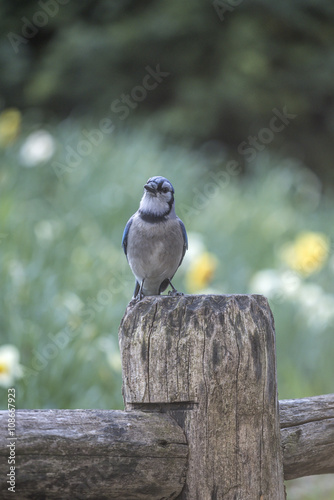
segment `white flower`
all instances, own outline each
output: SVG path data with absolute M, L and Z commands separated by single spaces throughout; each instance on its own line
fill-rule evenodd
M 24 143 L 21 147 L 20 152 L 20 158 L 23 165 L 27 167 L 33 167 L 41 163 L 49 160 L 53 155 L 56 149 L 54 140 L 51 134 L 45 130 L 42 129 L 37 131 L 30 134 Z
M 98 347 L 101 351 L 105 353 L 107 357 L 107 360 L 111 368 L 116 371 L 121 372 L 122 367 L 121 364 L 121 359 L 119 349 L 115 342 L 113 338 L 109 337 L 103 337 L 98 340 Z
M 186 268 L 190 266 L 194 259 L 200 256 L 206 250 L 202 235 L 198 233 L 194 232 L 188 232 L 188 249 L 185 255 L 183 265 Z
M 61 233 L 62 227 L 61 223 L 55 220 L 45 220 L 43 219 L 36 223 L 34 227 L 34 231 L 37 238 L 40 242 L 50 242 Z
M 83 307 L 83 305 L 84 305 L 82 301 L 75 293 L 71 292 L 65 292 L 61 297 L 61 301 L 64 306 L 73 314 L 78 314 Z
M 301 283 L 301 281 L 296 272 L 288 271 L 282 273 L 273 269 L 266 269 L 258 272 L 254 275 L 251 281 L 250 286 L 252 293 L 258 293 L 262 294 L 270 299 L 273 299 L 277 301 L 281 301 L 288 298 L 294 298 L 299 290 Z
M 283 293 L 288 297 L 293 297 L 291 298 L 298 296 L 299 290 L 302 284 L 302 282 L 300 278 L 297 273 L 293 271 L 287 270 L 281 274 L 281 278 L 282 284 L 281 283 Z
M 13 284 L 18 287 L 21 287 L 26 281 L 26 272 L 24 267 L 22 263 L 15 259 L 13 259 L 9 261 L 8 267 L 8 271 L 9 275 L 12 279 Z
M 23 373 L 23 369 L 19 362 L 20 355 L 18 350 L 15 346 L 11 345 L 4 345 L 0 347 L 0 386 L 7 388 L 13 385 L 16 379 L 22 377 Z
M 282 286 L 282 282 L 281 277 L 278 272 L 273 269 L 266 269 L 258 272 L 254 275 L 251 281 L 250 286 L 251 292 L 254 293 L 262 294 L 267 297 L 270 298 L 274 297 L 278 291 L 281 291 Z
M 253 277 L 250 284 L 250 289 L 252 293 L 261 293 L 270 299 L 275 303 L 281 303 L 285 301 L 289 301 L 296 306 L 296 309 L 305 324 L 314 329 L 314 333 L 320 333 L 330 326 L 334 319 L 334 295 L 326 294 L 320 286 L 314 283 L 306 283 L 302 281 L 295 271 L 286 271 L 282 273 L 273 269 L 266 269 L 256 273 Z

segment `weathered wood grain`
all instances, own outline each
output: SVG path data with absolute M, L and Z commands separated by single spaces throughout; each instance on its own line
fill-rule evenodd
M 183 431 L 169 416 L 135 412 L 83 410 L 18 410 L 16 414 L 16 493 L 9 492 L 6 475 L 9 471 L 8 458 L 10 449 L 6 446 L 10 441 L 6 432 L 8 412 L 0 412 L 0 426 L 1 430 L 0 445 L 0 497 L 26 499 L 105 499 L 132 500 L 174 498 L 179 494 L 184 484 L 188 449 Z
M 310 475 L 330 473 L 334 473 L 334 393 L 329 395 L 317 396 L 309 398 L 290 400 L 283 400 L 279 402 L 280 412 L 281 438 L 283 447 L 284 475 L 285 479 L 292 479 Z
M 189 297 L 150 297 L 128 307 L 120 328 L 120 340 L 123 362 L 123 391 L 127 412 L 92 410 L 20 410 L 16 412 L 16 497 L 22 499 L 54 499 L 59 498 L 136 500 L 173 499 L 204 500 L 269 498 L 275 500 L 284 498 L 279 440 L 281 434 L 285 479 L 325 473 L 334 473 L 334 394 L 280 402 L 280 434 L 278 428 L 274 333 L 273 320 L 266 300 L 260 296 L 193 296 Z M 7 412 L 0 412 L 0 498 L 13 498 L 13 493 L 7 492 L 8 455 Z
M 17 497 L 21 499 L 48 498 L 58 498 L 145 499 L 164 498 L 177 487 L 175 494 L 182 489 L 185 479 L 187 447 L 184 436 L 177 425 L 164 414 L 154 414 L 137 412 L 78 410 L 18 410 L 16 414 L 17 426 L 16 459 Z M 280 418 L 285 480 L 316 474 L 334 473 L 334 394 L 301 399 L 280 401 Z M 13 498 L 13 494 L 7 491 L 6 478 L 8 471 L 8 440 L 6 432 L 8 413 L 3 410 L 0 414 L 0 498 Z M 183 403 L 166 405 L 145 403 L 142 408 L 150 412 L 164 409 L 182 417 Z M 186 403 L 187 411 L 196 409 L 196 404 Z
M 120 327 L 120 342 L 123 371 L 123 392 L 126 409 L 141 409 L 165 411 L 174 417 L 185 431 L 189 445 L 189 459 L 186 485 L 179 498 L 189 500 L 234 499 L 253 500 L 257 498 L 276 500 L 284 499 L 283 475 L 279 428 L 276 377 L 274 325 L 271 312 L 266 299 L 261 296 L 220 296 L 148 297 L 128 307 Z

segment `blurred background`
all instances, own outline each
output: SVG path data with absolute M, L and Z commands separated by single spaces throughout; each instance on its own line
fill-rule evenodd
M 122 231 L 129 217 L 137 210 L 146 180 L 152 175 L 164 175 L 174 184 L 177 212 L 187 227 L 190 249 L 174 280 L 175 286 L 187 293 L 261 293 L 268 297 L 276 321 L 279 399 L 296 398 L 333 392 L 334 327 L 334 196 L 334 4 L 325 0 L 282 1 L 278 3 L 267 0 L 160 1 L 54 0 L 34 1 L 2 0 L 0 4 L 0 253 L 1 257 L 0 376 L 1 407 L 6 408 L 7 388 L 16 385 L 18 408 L 122 408 L 121 369 L 117 335 L 119 324 L 135 284 L 121 247 Z M 333 477 L 312 482 L 288 482 L 288 498 L 334 499 Z

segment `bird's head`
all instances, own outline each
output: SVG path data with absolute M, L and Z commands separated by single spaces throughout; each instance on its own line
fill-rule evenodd
M 145 214 L 149 214 L 157 216 L 166 216 L 174 214 L 174 189 L 171 183 L 166 178 L 159 176 L 151 177 L 144 186 L 144 194 L 141 200 L 140 207 L 140 211 Z

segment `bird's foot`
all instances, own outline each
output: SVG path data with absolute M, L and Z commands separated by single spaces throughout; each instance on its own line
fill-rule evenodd
M 132 297 L 131 302 L 133 302 L 133 303 L 141 301 L 143 299 L 144 295 L 142 292 L 139 292 L 137 295 Z
M 132 298 L 131 302 L 139 302 L 144 296 L 143 289 L 144 279 L 140 285 L 139 284 L 136 280 L 136 284 L 134 294 Z
M 173 289 L 174 290 L 169 290 L 168 294 L 170 298 L 171 297 L 179 297 L 185 294 L 181 292 L 179 292 L 175 289 L 177 288 L 174 288 L 172 284 Z
M 139 297 L 135 297 L 133 296 L 130 301 L 128 305 L 131 306 L 133 306 L 139 302 Z
M 172 290 L 168 292 L 168 296 L 182 296 L 185 295 L 181 292 L 178 292 L 173 285 L 169 279 L 169 283 L 172 288 Z
M 168 295 L 171 296 L 180 296 L 185 295 L 181 292 L 178 292 L 175 288 L 171 282 L 170 280 L 169 283 L 172 288 L 172 290 L 168 292 Z
M 168 292 L 168 296 L 182 296 L 185 294 L 182 292 L 178 292 L 174 287 L 174 289 Z
M 133 304 L 140 302 L 143 299 L 144 295 L 143 291 L 142 290 L 142 286 L 139 287 L 139 284 L 138 286 L 138 288 L 136 284 L 136 286 L 135 291 L 130 303 Z

